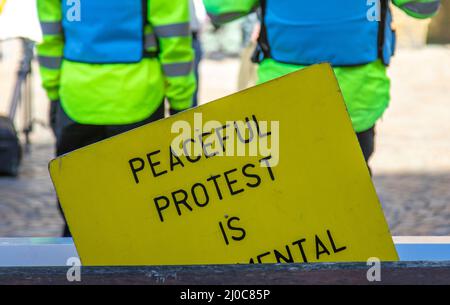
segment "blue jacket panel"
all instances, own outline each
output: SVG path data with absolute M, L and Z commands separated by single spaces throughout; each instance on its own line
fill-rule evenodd
M 142 0 L 88 0 L 86 1 L 80 1 L 79 15 L 79 19 L 74 18 L 73 13 L 74 7 L 67 5 L 67 1 L 62 1 L 63 5 L 63 26 L 65 38 L 64 57 L 68 60 L 87 63 L 124 63 L 139 62 L 143 56 L 144 16 Z

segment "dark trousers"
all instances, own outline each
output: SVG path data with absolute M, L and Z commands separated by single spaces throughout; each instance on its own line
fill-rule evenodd
M 140 122 L 124 125 L 88 125 L 76 123 L 68 117 L 57 101 L 52 103 L 58 103 L 55 118 L 53 129 L 56 136 L 56 152 L 57 156 L 61 155 L 82 147 L 105 139 L 133 129 L 156 120 L 164 118 L 164 103 L 148 118 Z M 70 237 L 71 235 L 64 216 L 58 201 L 58 205 L 65 222 L 63 234 L 64 237 Z
M 374 149 L 375 127 L 373 127 L 368 130 L 363 132 L 356 133 L 359 143 L 363 153 L 365 159 L 370 171 L 371 171 L 370 167 L 369 167 L 368 162 L 372 155 L 374 151 Z

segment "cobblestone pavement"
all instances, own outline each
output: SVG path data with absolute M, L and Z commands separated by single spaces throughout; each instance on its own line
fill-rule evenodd
M 377 151 L 372 163 L 375 184 L 393 235 L 450 235 L 450 106 L 448 102 L 450 73 L 450 48 L 440 47 L 428 47 L 423 49 L 399 51 L 389 71 L 393 78 L 392 100 L 390 108 L 377 128 Z M 39 127 L 33 137 L 34 143 L 26 156 L 18 179 L 0 178 L 0 237 L 39 236 L 56 236 L 60 234 L 62 222 L 57 209 L 52 185 L 47 172 L 47 163 L 54 153 L 50 133 L 46 130 Z M 239 63 L 235 60 L 227 60 L 222 62 L 205 61 L 202 65 L 203 82 L 201 88 L 201 100 L 208 101 L 236 91 L 235 81 Z M 37 89 L 38 105 L 38 117 L 45 119 L 47 105 L 42 91 Z M 4 108 L 0 99 L 0 112 Z M 4 80 L 4 75 L 0 74 L 0 79 Z

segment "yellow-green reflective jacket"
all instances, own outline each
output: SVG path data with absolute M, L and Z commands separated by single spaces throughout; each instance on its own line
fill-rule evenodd
M 131 62 L 102 62 L 101 52 L 96 53 L 100 60 L 96 63 L 68 58 L 74 54 L 85 54 L 85 50 L 95 49 L 93 45 L 88 43 L 89 39 L 103 43 L 103 49 L 112 46 L 119 48 L 126 46 L 126 41 L 108 41 L 99 33 L 95 33 L 95 27 L 103 23 L 104 29 L 109 30 L 104 18 L 105 12 L 94 12 L 92 8 L 108 5 L 112 10 L 115 5 L 124 5 L 119 1 L 110 1 L 105 4 L 102 0 L 72 1 L 68 4 L 60 0 L 37 0 L 38 12 L 44 39 L 38 47 L 38 55 L 42 80 L 50 100 L 60 100 L 65 112 L 74 120 L 80 123 L 106 125 L 134 123 L 150 116 L 167 97 L 172 109 L 183 110 L 191 106 L 196 83 L 192 68 L 193 57 L 192 38 L 189 26 L 189 7 L 188 0 L 141 0 L 144 8 L 141 15 L 135 17 L 143 19 L 142 32 L 130 36 L 142 37 L 142 48 L 145 54 L 153 54 Z M 121 31 L 137 23 L 129 13 L 117 14 L 123 21 L 123 26 L 111 25 Z M 70 22 L 79 23 L 87 34 L 81 36 Z M 127 50 L 118 50 L 126 55 Z M 136 49 L 129 49 L 131 54 Z M 92 33 L 88 30 L 91 25 Z

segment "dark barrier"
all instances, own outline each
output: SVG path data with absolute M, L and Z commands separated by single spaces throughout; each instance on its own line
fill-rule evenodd
M 164 266 L 128 267 L 81 267 L 80 282 L 68 282 L 67 273 L 72 274 L 68 267 L 6 267 L 0 268 L 0 284 L 56 284 L 60 285 L 71 284 L 148 284 L 152 285 L 167 284 L 173 284 L 188 285 L 192 284 L 257 285 L 265 285 L 336 284 L 354 284 L 358 285 L 377 284 L 413 284 L 417 285 L 450 284 L 450 261 L 443 262 L 398 262 L 382 263 L 379 272 L 381 281 L 370 282 L 367 275 L 373 269 L 365 263 L 328 263 L 306 264 L 277 264 L 255 265 Z

